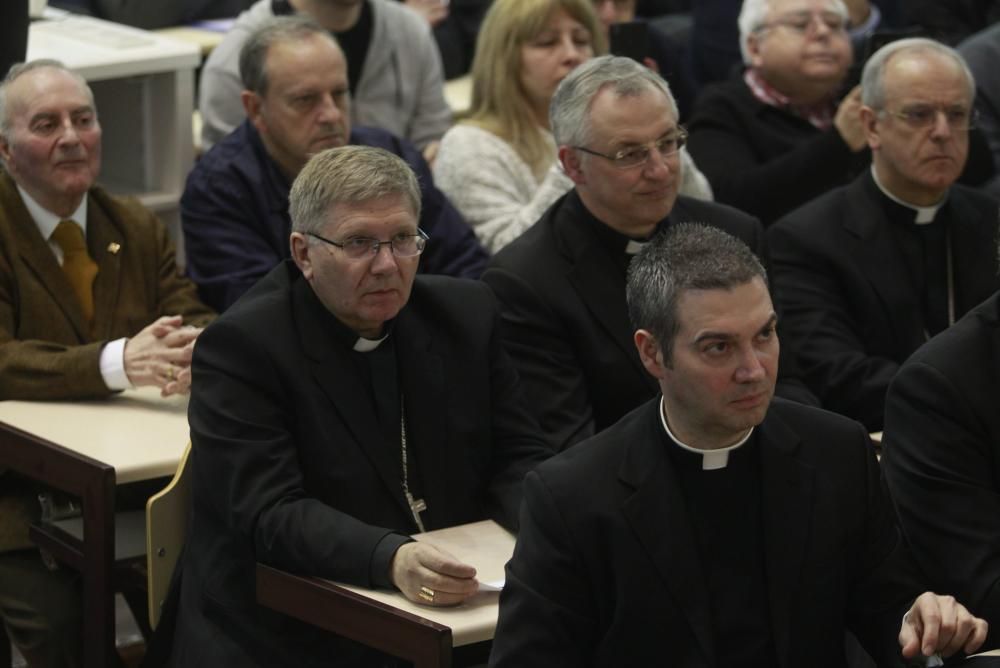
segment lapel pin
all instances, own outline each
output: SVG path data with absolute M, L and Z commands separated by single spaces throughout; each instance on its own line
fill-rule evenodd
M 110 242 L 107 247 L 107 251 L 113 255 L 117 255 L 121 248 L 120 244 L 116 242 Z

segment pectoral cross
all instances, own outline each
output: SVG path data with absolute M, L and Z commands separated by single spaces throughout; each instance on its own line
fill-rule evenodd
M 412 513 L 413 517 L 418 528 L 421 534 L 426 531 L 419 513 L 426 511 L 427 507 L 425 501 L 422 499 L 415 499 L 411 492 L 407 490 L 404 493 Z

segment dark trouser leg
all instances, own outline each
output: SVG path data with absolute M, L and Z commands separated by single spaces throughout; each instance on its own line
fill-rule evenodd
M 66 569 L 51 571 L 42 562 L 37 549 L 0 553 L 0 615 L 12 642 L 17 646 L 32 668 L 78 668 L 82 652 L 81 635 L 82 603 L 79 575 Z

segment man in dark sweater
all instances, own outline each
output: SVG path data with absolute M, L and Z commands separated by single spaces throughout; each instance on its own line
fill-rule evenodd
M 435 186 L 428 164 L 413 145 L 383 130 L 350 126 L 347 66 L 343 53 L 329 33 L 306 17 L 269 18 L 246 42 L 239 65 L 245 88 L 242 97 L 248 118 L 200 160 L 189 175 L 181 205 L 189 274 L 198 286 L 203 300 L 222 311 L 289 254 L 287 239 L 292 227 L 287 207 L 290 184 L 311 155 L 323 149 L 348 144 L 376 145 L 402 157 L 419 176 L 423 205 L 420 226 L 429 236 L 421 271 L 477 279 L 489 257 L 457 210 Z

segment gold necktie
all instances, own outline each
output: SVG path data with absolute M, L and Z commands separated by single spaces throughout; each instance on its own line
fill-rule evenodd
M 63 220 L 57 226 L 51 237 L 60 247 L 63 253 L 63 261 L 62 268 L 70 283 L 81 307 L 85 319 L 88 325 L 91 323 L 94 311 L 93 282 L 98 270 L 97 264 L 92 260 L 88 253 L 82 229 L 78 224 L 70 220 Z

